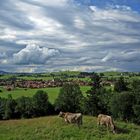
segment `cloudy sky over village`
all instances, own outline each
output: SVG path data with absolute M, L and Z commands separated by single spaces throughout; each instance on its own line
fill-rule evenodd
M 65 70 L 84 71 L 140 71 L 140 0 L 0 0 L 0 70 L 11 72 L 41 72 Z

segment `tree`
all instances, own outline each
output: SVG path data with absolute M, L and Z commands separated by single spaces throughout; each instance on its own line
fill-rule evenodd
M 45 91 L 41 90 L 38 90 L 34 96 L 33 97 L 33 104 L 35 112 L 35 115 L 38 116 L 43 116 L 49 114 L 49 109 L 50 103 L 48 99 L 48 95 Z
M 34 113 L 33 102 L 32 98 L 28 97 L 21 96 L 23 97 L 18 98 L 16 101 L 17 104 L 15 110 L 16 113 L 19 118 L 31 118 L 31 117 L 35 116 Z
M 81 104 L 83 103 L 81 103 L 83 99 L 83 97 L 82 93 L 78 84 L 74 83 L 65 83 L 60 90 L 58 97 L 55 102 L 55 109 L 58 111 L 63 110 L 61 111 L 77 112 L 81 111 Z
M 135 97 L 135 102 L 133 106 L 134 113 L 135 115 L 134 122 L 138 124 L 140 124 L 140 80 L 136 79 L 138 80 L 133 80 L 132 84 L 131 85 L 132 90 L 133 94 Z
M 123 120 L 132 120 L 132 119 L 134 116 L 133 106 L 135 101 L 135 96 L 130 92 L 123 92 L 119 94 L 114 94 L 114 95 L 111 100 L 110 105 L 111 111 L 113 115 L 115 118 L 119 118 Z
M 107 105 L 104 99 L 103 98 L 104 95 L 106 95 L 105 92 L 106 92 L 101 85 L 101 78 L 98 74 L 94 73 L 93 74 L 92 78 L 91 76 L 92 85 L 91 89 L 87 91 L 87 100 L 85 101 L 86 111 L 84 111 L 88 114 L 92 115 L 96 115 L 100 113 L 104 113 L 107 112 Z
M 104 73 L 100 73 L 100 77 L 103 77 L 104 75 Z
M 3 119 L 5 112 L 5 107 L 6 99 L 0 97 L 0 119 Z
M 140 104 L 135 104 L 133 107 L 134 112 L 135 116 L 134 121 L 135 123 L 140 124 Z
M 117 93 L 118 92 L 127 91 L 128 90 L 126 82 L 125 82 L 123 77 L 122 76 L 115 82 L 114 89 Z
M 8 99 L 6 99 L 5 106 L 5 110 L 3 119 L 10 119 L 15 118 L 15 109 L 16 103 L 14 99 L 13 100 L 11 95 L 8 95 Z

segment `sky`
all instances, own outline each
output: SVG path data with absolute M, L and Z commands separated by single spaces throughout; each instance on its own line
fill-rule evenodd
M 28 73 L 62 71 L 68 70 L 77 71 L 99 72 L 108 71 L 123 71 L 140 72 L 140 0 L 50 0 L 0 0 L 0 70 L 11 72 L 30 72 Z

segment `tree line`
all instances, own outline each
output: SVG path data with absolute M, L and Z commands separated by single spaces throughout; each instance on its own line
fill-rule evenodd
M 7 99 L 3 98 L 0 98 L 0 119 L 2 120 L 22 118 L 30 118 L 43 116 L 56 114 L 60 111 L 73 112 L 81 112 L 84 114 L 96 116 L 100 113 L 112 115 L 114 118 L 133 122 L 139 124 L 140 124 L 140 80 L 134 80 L 130 83 L 125 82 L 124 78 L 120 77 L 116 82 L 114 86 L 114 90 L 108 89 L 101 85 L 101 76 L 95 73 L 91 74 L 91 78 L 92 84 L 91 89 L 86 92 L 86 96 L 83 95 L 78 84 L 69 82 L 64 84 L 60 90 L 57 99 L 56 99 L 54 104 L 51 104 L 49 100 L 48 95 L 45 91 L 41 90 L 38 90 L 33 97 L 20 97 L 14 100 L 10 94 Z

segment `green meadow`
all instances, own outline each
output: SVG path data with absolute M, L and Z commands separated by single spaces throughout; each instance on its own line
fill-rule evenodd
M 79 128 L 74 124 L 66 124 L 63 119 L 58 117 L 59 116 L 50 116 L 46 117 L 43 117 L 31 119 L 15 120 L 4 121 L 0 121 L 0 140 L 140 140 L 140 126 L 135 125 L 130 123 L 118 122 L 114 121 L 117 128 L 117 133 L 115 134 L 107 130 L 104 126 L 99 126 L 98 128 L 96 121 L 96 117 L 88 116 L 84 116 L 83 119 L 83 125 Z
M 9 93 L 10 94 L 11 94 L 14 99 L 22 96 L 26 96 L 31 97 L 35 94 L 37 90 L 43 90 L 47 92 L 49 97 L 49 101 L 53 103 L 54 103 L 54 102 L 57 97 L 59 93 L 60 87 L 47 88 L 31 89 L 30 88 L 26 89 L 21 88 L 17 88 L 11 91 L 8 91 L 2 87 L 0 87 L 0 90 L 2 90 L 2 92 L 0 92 L 0 97 L 2 97 L 7 98 Z M 89 87 L 91 86 L 81 86 L 80 88 L 83 94 L 85 95 L 86 91 L 91 88 Z

